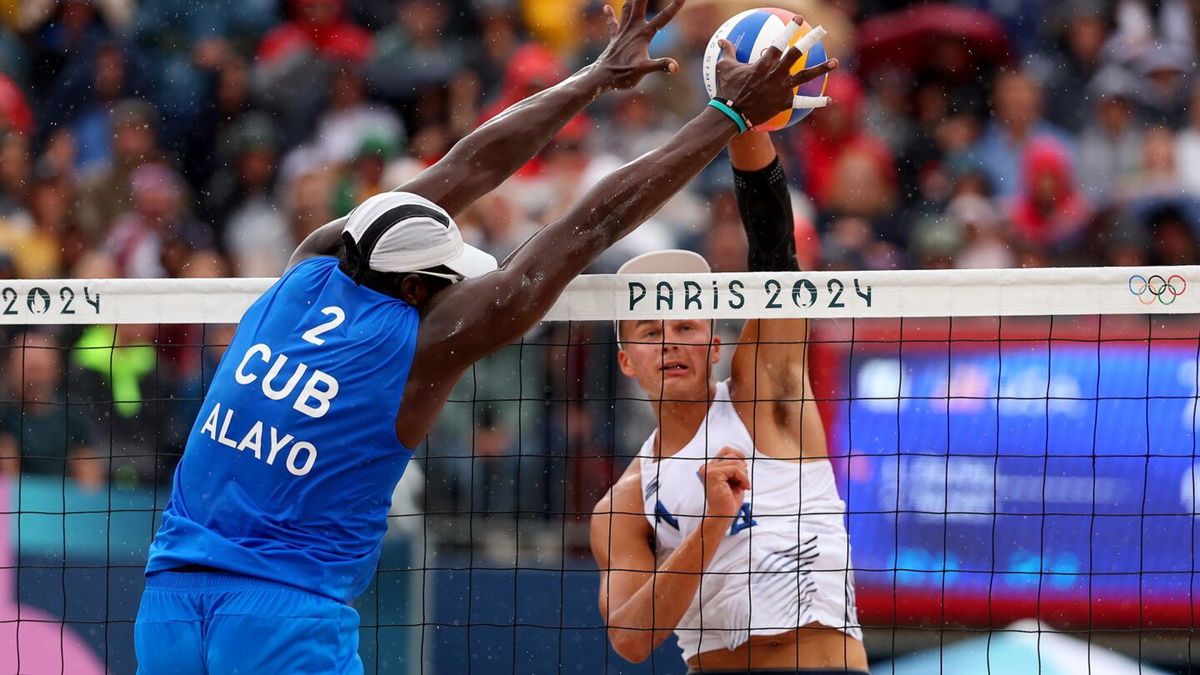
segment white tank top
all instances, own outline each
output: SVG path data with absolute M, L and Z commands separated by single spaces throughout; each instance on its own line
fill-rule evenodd
M 639 456 L 645 514 L 655 534 L 657 564 L 661 564 L 701 522 L 705 503 L 703 485 L 696 471 L 726 446 L 745 453 L 753 489 L 745 494 L 745 502 L 701 580 L 701 585 L 676 630 L 685 661 L 696 654 L 719 649 L 734 649 L 754 635 L 774 635 L 816 622 L 842 630 L 861 640 L 853 599 L 853 575 L 849 568 L 849 546 L 843 521 L 845 507 L 838 494 L 829 461 L 786 462 L 757 452 L 749 433 L 730 400 L 727 381 L 716 383 L 714 400 L 694 437 L 675 454 L 655 460 L 655 433 L 643 444 Z

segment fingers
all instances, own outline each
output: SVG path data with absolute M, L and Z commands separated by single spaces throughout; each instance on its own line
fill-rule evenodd
M 659 58 L 650 61 L 652 71 L 663 71 L 671 73 L 679 72 L 679 63 L 673 58 Z
M 722 57 L 728 58 L 732 61 L 737 61 L 736 51 L 732 43 L 724 39 L 718 40 L 718 46 L 720 50 Z
M 709 489 L 714 488 L 716 484 L 725 483 L 734 491 L 745 491 L 751 489 L 748 467 L 745 453 L 732 447 L 726 446 L 716 453 L 714 457 L 706 462 L 697 473 Z
M 746 490 L 750 490 L 751 488 L 748 472 L 744 462 L 732 470 L 731 474 L 728 479 L 730 486 L 735 489 Z
M 793 108 L 800 109 L 812 109 L 826 107 L 833 100 L 827 96 L 809 96 L 797 95 L 793 97 Z
M 648 0 L 626 0 L 622 16 L 622 20 L 626 23 L 630 21 L 644 21 Z
M 785 25 L 775 36 L 769 46 L 776 48 L 782 53 L 792 42 L 795 37 L 802 29 L 800 22 L 802 19 L 798 21 L 795 17 Z
M 671 20 L 684 5 L 685 0 L 673 0 L 667 7 L 662 10 L 652 19 L 648 23 L 653 30 L 658 30 L 671 21 Z
M 827 30 L 820 26 L 815 27 L 793 44 L 791 43 L 802 29 L 803 18 L 796 16 L 782 29 L 778 33 L 772 41 L 771 47 L 781 51 L 781 56 L 776 68 L 786 68 L 789 72 L 799 59 L 816 45 L 827 34 Z
M 735 466 L 735 462 L 742 466 L 745 466 L 745 455 L 740 451 L 734 448 L 727 446 L 723 448 L 714 456 L 703 464 L 697 473 L 703 477 L 710 474 L 719 475 L 723 475 L 728 467 Z
M 788 85 L 794 87 L 822 76 L 830 72 L 838 67 L 839 63 L 837 59 L 829 59 L 821 64 L 805 69 L 791 76 Z
M 725 446 L 715 455 L 714 459 L 732 458 L 741 459 L 745 459 L 745 454 L 739 450 L 730 446 Z
M 797 41 L 794 47 L 803 53 L 810 50 L 827 35 L 827 30 L 821 26 L 817 26 Z
M 605 4 L 603 8 L 603 12 L 606 19 L 606 23 L 610 36 L 615 35 L 619 29 L 619 24 L 616 18 L 615 13 L 611 5 Z
M 785 72 L 789 72 L 799 59 L 803 56 L 803 52 L 793 46 L 781 55 L 777 68 L 784 70 Z

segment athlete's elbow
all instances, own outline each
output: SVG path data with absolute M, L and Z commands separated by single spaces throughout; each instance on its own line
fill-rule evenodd
M 614 650 L 624 659 L 632 663 L 640 663 L 646 660 L 653 650 L 651 631 L 643 630 L 616 628 L 610 627 L 608 631 L 610 640 Z

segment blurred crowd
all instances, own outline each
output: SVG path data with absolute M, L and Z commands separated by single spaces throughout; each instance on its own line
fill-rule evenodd
M 0 0 L 0 278 L 277 276 L 300 239 L 373 193 L 393 188 L 440 158 L 455 141 L 507 106 L 560 80 L 595 57 L 608 41 L 602 1 L 580 0 Z M 969 268 L 1193 263 L 1200 259 L 1200 80 L 1196 72 L 1200 0 L 974 0 L 948 4 L 869 0 L 782 0 L 773 3 L 692 0 L 651 47 L 682 62 L 680 74 L 650 77 L 637 89 L 608 94 L 574 120 L 528 166 L 457 219 L 466 238 L 502 259 L 537 228 L 561 215 L 606 173 L 663 142 L 705 103 L 700 59 L 712 31 L 733 12 L 762 3 L 785 6 L 830 29 L 826 49 L 844 65 L 827 83 L 834 102 L 775 138 L 794 190 L 797 248 L 802 265 L 816 269 Z M 162 448 L 177 454 L 212 366 L 228 328 L 150 326 L 8 333 L 0 420 L 0 467 L 31 472 L 74 472 L 86 484 L 124 475 L 132 485 L 169 479 Z M 606 326 L 549 327 L 529 338 L 540 347 L 508 350 L 470 375 L 427 450 L 429 476 L 446 482 L 449 508 L 491 499 L 495 509 L 587 509 L 608 480 L 591 478 L 625 442 L 612 436 L 610 402 L 619 391 L 607 352 L 577 345 Z M 650 221 L 598 261 L 592 272 L 610 272 L 635 253 L 674 245 L 701 251 L 719 272 L 744 269 L 746 248 L 726 162 L 718 160 Z M 554 496 L 563 477 L 582 483 L 577 505 Z M 523 481 L 532 501 L 522 507 L 506 485 Z M 603 404 L 593 411 L 577 401 L 591 397 Z

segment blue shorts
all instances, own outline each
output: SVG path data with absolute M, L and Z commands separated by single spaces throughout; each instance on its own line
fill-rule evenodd
M 355 609 L 336 600 L 286 585 L 227 572 L 159 572 L 148 577 L 135 626 L 135 645 L 139 675 L 230 673 L 315 673 L 360 674 L 364 671 L 358 651 L 359 616 Z

